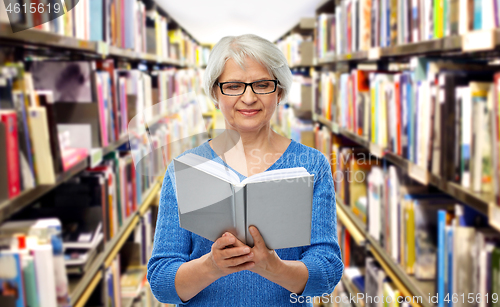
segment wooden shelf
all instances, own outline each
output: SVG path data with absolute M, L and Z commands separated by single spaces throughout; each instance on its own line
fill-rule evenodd
M 351 218 L 347 216 L 347 214 L 345 210 L 345 206 L 337 206 L 337 214 L 338 218 L 345 227 L 346 227 L 350 234 L 353 239 L 358 246 L 361 246 L 365 244 L 366 240 L 366 236 L 364 231 L 365 227 L 359 229 L 359 225 L 356 225 Z M 337 200 L 337 204 L 339 203 Z
M 86 303 L 93 291 L 97 286 L 99 282 L 102 278 L 102 271 L 98 271 L 94 277 L 93 275 L 93 277 L 87 285 L 86 290 L 82 295 L 78 301 L 76 303 L 72 304 L 72 306 L 77 307 L 84 307 Z
M 344 275 L 341 278 L 342 284 L 344 285 L 345 289 L 347 292 L 352 294 L 354 296 L 352 297 L 357 297 L 357 293 L 359 292 L 354 291 L 350 280 Z M 366 305 L 361 303 L 360 304 L 359 300 L 355 299 L 353 301 L 353 306 L 356 307 L 363 307 Z
M 445 193 L 465 204 L 488 216 L 490 207 L 494 205 L 494 197 L 493 193 L 478 193 L 464 187 L 454 182 L 450 182 L 439 177 L 426 170 L 423 170 L 411 162 L 387 150 L 369 142 L 368 140 L 343 128 L 338 128 L 338 134 L 347 139 L 356 143 L 370 151 L 371 154 L 379 158 L 386 160 L 405 172 L 411 178 L 425 185 L 429 184 L 436 187 Z M 313 119 L 330 127 L 334 124 L 318 115 L 314 115 Z
M 83 159 L 73 167 L 71 169 L 56 176 L 56 183 L 49 185 L 41 185 L 37 186 L 32 189 L 24 191 L 19 195 L 13 198 L 0 203 L 0 223 L 11 217 L 11 216 L 30 205 L 37 200 L 45 195 L 66 181 L 90 166 L 89 156 L 88 158 Z M 104 155 L 114 150 L 127 142 L 128 142 L 128 136 L 124 136 L 119 140 L 102 149 Z
M 31 204 L 54 189 L 61 184 L 76 174 L 82 171 L 88 167 L 88 159 L 84 159 L 81 161 L 68 171 L 59 175 L 56 179 L 56 183 L 51 185 L 39 185 L 29 190 L 24 191 L 20 194 L 14 198 L 3 201 L 0 205 L 0 223 L 11 217 L 13 215 Z
M 58 48 L 64 50 L 86 54 L 98 58 L 113 57 L 122 58 L 135 61 L 142 61 L 160 64 L 169 65 L 180 67 L 195 67 L 195 64 L 182 63 L 176 60 L 165 58 L 152 54 L 138 52 L 113 46 L 101 41 L 87 41 L 68 36 L 64 36 L 54 33 L 33 28 L 22 31 L 13 34 L 9 23 L 0 23 L 0 39 L 4 44 L 18 45 L 29 48 L 47 49 Z
M 347 54 L 335 55 L 331 55 L 324 58 L 317 59 L 318 65 L 326 65 L 349 61 L 373 61 L 381 59 L 386 59 L 400 57 L 405 57 L 415 55 L 443 55 L 456 53 L 458 51 L 464 55 L 471 54 L 467 52 L 462 52 L 462 42 L 465 36 L 459 35 L 455 35 L 438 39 L 387 47 L 382 47 L 372 48 L 368 51 L 359 51 Z M 494 42 L 495 48 L 500 47 L 500 29 L 494 29 Z M 482 50 L 487 52 L 493 50 Z
M 411 304 L 416 307 L 430 307 L 435 306 L 429 302 L 428 297 L 429 293 L 433 294 L 436 291 L 434 287 L 435 281 L 419 281 L 406 273 L 401 266 L 392 259 L 376 240 L 371 237 L 366 230 L 366 226 L 357 218 L 349 207 L 345 205 L 341 199 L 337 199 L 337 208 L 341 210 L 345 213 L 345 218 L 347 218 L 351 224 L 356 226 L 365 239 L 370 250 L 376 259 L 380 264 L 386 273 L 392 280 L 404 296 L 412 296 L 422 298 L 421 304 Z
M 108 242 L 106 244 L 103 252 L 98 255 L 91 266 L 81 279 L 73 284 L 70 295 L 71 306 L 84 306 L 86 302 L 102 277 L 103 268 L 106 268 L 110 266 L 113 260 L 121 249 L 129 236 L 139 222 L 140 218 L 147 210 L 155 199 L 157 194 L 160 190 L 163 178 L 159 178 L 145 195 L 147 195 L 139 208 L 135 213 L 131 214 L 123 224 L 118 233 Z

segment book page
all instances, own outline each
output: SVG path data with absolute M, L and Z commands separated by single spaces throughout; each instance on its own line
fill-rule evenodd
M 281 169 L 269 171 L 264 172 L 251 176 L 247 178 L 241 182 L 243 184 L 255 182 L 269 181 L 274 180 L 278 180 L 290 178 L 301 177 L 310 175 L 304 167 L 297 167 L 293 168 Z
M 235 184 L 240 182 L 239 176 L 234 172 L 228 168 L 214 161 L 198 155 L 189 153 L 177 159 L 177 160 L 203 171 L 227 181 Z

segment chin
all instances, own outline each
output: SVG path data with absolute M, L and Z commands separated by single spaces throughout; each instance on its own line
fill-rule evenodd
M 271 123 L 268 121 L 238 121 L 233 124 L 233 126 L 236 130 L 248 132 L 251 131 L 258 131 L 263 127 Z

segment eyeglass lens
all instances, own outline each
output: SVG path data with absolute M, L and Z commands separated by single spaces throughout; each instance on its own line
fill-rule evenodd
M 245 89 L 245 83 L 232 82 L 230 83 L 226 83 L 222 85 L 222 89 L 224 94 L 233 95 L 240 95 L 244 93 Z M 275 89 L 275 83 L 271 81 L 259 81 L 251 84 L 254 92 L 258 94 L 264 94 L 273 92 Z

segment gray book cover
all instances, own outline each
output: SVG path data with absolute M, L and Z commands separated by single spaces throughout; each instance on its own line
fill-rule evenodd
M 251 235 L 248 231 L 248 227 L 253 225 L 258 228 L 268 248 L 273 249 L 287 248 L 310 245 L 314 175 L 309 175 L 304 168 L 285 169 L 266 172 L 249 177 L 240 183 L 237 175 L 216 162 L 198 156 L 193 160 L 189 158 L 196 155 L 189 154 L 174 160 L 175 177 L 180 226 L 211 241 L 215 241 L 226 231 L 233 233 L 238 239 L 249 246 L 253 246 L 253 240 Z M 219 169 L 212 172 L 206 165 Z

